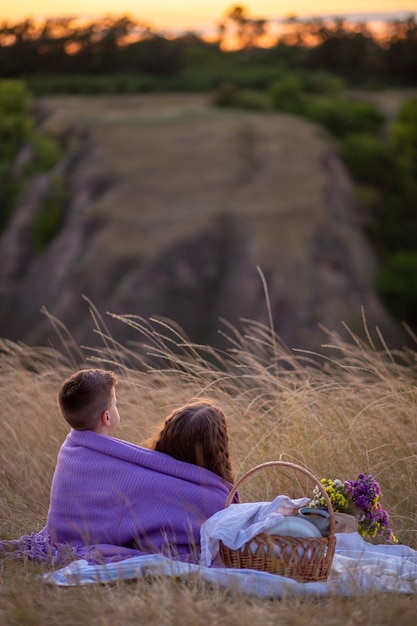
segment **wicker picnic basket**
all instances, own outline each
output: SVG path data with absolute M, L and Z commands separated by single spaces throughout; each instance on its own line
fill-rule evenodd
M 325 537 L 298 537 L 275 535 L 262 533 L 253 538 L 238 549 L 231 549 L 220 541 L 219 548 L 221 560 L 225 566 L 234 568 L 259 570 L 292 578 L 300 582 L 309 582 L 326 581 L 330 570 L 334 554 L 336 541 L 335 536 L 335 520 L 334 513 L 330 499 L 322 484 L 311 472 L 296 464 L 283 461 L 271 461 L 256 466 L 243 475 L 233 487 L 226 502 L 226 508 L 230 505 L 238 489 L 247 478 L 257 472 L 272 466 L 278 466 L 290 468 L 302 473 L 312 480 L 322 491 L 330 515 L 330 528 L 329 535 Z

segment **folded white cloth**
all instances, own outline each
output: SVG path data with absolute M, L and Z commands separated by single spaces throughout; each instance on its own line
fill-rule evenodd
M 219 511 L 207 520 L 202 526 L 200 531 L 201 549 L 201 566 L 208 567 L 215 562 L 219 552 L 219 540 L 232 549 L 238 549 L 260 533 L 267 532 L 279 522 L 283 520 L 285 515 L 290 515 L 296 509 L 306 505 L 310 502 L 309 498 L 290 499 L 287 495 L 279 495 L 271 502 L 261 502 L 233 504 L 226 508 Z

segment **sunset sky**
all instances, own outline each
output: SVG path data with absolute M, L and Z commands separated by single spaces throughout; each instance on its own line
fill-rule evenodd
M 290 14 L 299 16 L 332 15 L 340 15 L 356 13 L 397 12 L 417 12 L 417 0 L 344 0 L 250 0 L 242 2 L 236 2 L 225 0 L 148 0 L 144 1 L 126 0 L 37 0 L 12 0 L 8 2 L 2 2 L 0 9 L 0 20 L 17 21 L 26 17 L 89 16 L 101 16 L 107 13 L 114 16 L 129 15 L 159 30 L 193 30 L 197 32 L 212 28 L 222 19 L 229 8 L 238 5 L 246 7 L 250 17 L 275 18 L 284 18 Z

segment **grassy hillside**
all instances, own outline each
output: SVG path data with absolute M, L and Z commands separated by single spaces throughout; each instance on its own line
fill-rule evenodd
M 49 345 L 49 328 L 38 311 L 44 305 L 67 325 L 79 343 L 94 343 L 82 294 L 87 295 L 102 312 L 133 312 L 143 316 L 160 315 L 175 319 L 194 341 L 219 345 L 218 320 L 222 317 L 237 326 L 241 317 L 267 321 L 257 265 L 267 277 L 276 328 L 289 346 L 318 349 L 317 325 L 321 323 L 342 333 L 341 319 L 357 332 L 361 331 L 361 305 L 369 317 L 395 345 L 404 345 L 400 329 L 375 295 L 376 258 L 362 230 L 362 216 L 351 178 L 338 157 L 334 141 L 321 127 L 291 114 L 213 108 L 209 94 L 145 94 L 128 96 L 68 96 L 43 98 L 37 101 L 44 114 L 43 130 L 81 142 L 82 149 L 66 171 L 67 201 L 53 194 L 62 217 L 58 232 L 43 250 L 34 250 L 29 235 L 33 231 L 40 193 L 35 184 L 22 196 L 0 244 L 0 320 L 3 336 L 33 345 Z M 121 342 L 133 338 L 129 328 L 111 327 Z
M 48 507 L 48 496 L 56 455 L 68 429 L 57 411 L 56 394 L 63 377 L 86 363 L 115 368 L 119 374 L 118 401 L 122 421 L 117 437 L 140 444 L 168 412 L 178 404 L 202 395 L 216 399 L 224 409 L 230 425 L 232 456 L 237 477 L 260 462 L 279 459 L 300 463 L 319 477 L 355 478 L 360 471 L 373 474 L 382 487 L 382 504 L 391 514 L 391 525 L 400 541 L 417 549 L 417 430 L 416 351 L 391 354 L 382 339 L 376 344 L 360 342 L 354 335 L 348 344 L 323 332 L 326 356 L 318 360 L 305 353 L 288 352 L 268 327 L 248 322 L 243 334 L 225 326 L 230 349 L 221 355 L 209 347 L 195 347 L 186 343 L 164 321 L 152 329 L 148 322 L 127 316 L 116 319 L 116 323 L 134 325 L 138 346 L 147 346 L 147 358 L 133 346 L 118 345 L 106 332 L 104 323 L 93 310 L 102 348 L 79 348 L 53 319 L 63 341 L 61 350 L 30 348 L 4 340 L 0 347 L 2 418 L 0 425 L 0 538 L 13 538 L 42 528 Z M 285 598 L 281 601 L 259 600 L 204 584 L 198 580 L 142 580 L 113 585 L 65 589 L 45 587 L 37 578 L 40 567 L 28 562 L 15 562 L 0 560 L 0 624 L 13 626 L 94 624 L 99 626 L 138 624 L 206 625 L 239 623 L 248 626 L 254 622 L 298 626 L 335 626 L 339 624 L 372 624 L 413 626 L 417 612 L 417 596 L 371 595 L 347 600 L 335 597 L 322 600 Z M 296 477 L 271 470 L 272 474 L 249 481 L 241 493 L 246 501 L 273 498 L 280 490 L 308 496 L 313 486 Z

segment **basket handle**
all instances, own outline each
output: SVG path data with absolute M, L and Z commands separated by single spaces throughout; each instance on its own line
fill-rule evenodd
M 276 466 L 287 467 L 301 472 L 309 478 L 320 488 L 329 512 L 330 522 L 330 535 L 335 534 L 335 520 L 334 513 L 331 501 L 324 487 L 314 474 L 300 465 L 294 463 L 283 461 L 271 461 L 260 464 L 254 467 L 245 473 L 234 485 L 226 501 L 225 507 L 227 508 L 231 503 L 238 489 L 247 478 L 257 472 L 267 467 Z

